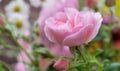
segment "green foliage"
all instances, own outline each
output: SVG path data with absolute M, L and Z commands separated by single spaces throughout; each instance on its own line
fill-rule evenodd
M 5 71 L 5 70 L 1 64 L 0 65 L 0 71 Z
M 120 71 L 120 64 L 118 63 L 113 63 L 109 64 L 109 65 L 105 67 L 103 71 Z
M 60 71 L 56 69 L 53 67 L 53 64 L 51 64 L 48 69 L 47 71 Z
M 48 49 L 44 47 L 42 47 L 34 49 L 33 53 L 34 55 L 40 57 L 38 56 L 42 56 L 44 58 L 54 58 L 54 56 L 50 53 Z
M 102 49 L 98 49 L 94 51 L 93 55 L 96 56 L 97 56 L 103 52 L 103 50 Z

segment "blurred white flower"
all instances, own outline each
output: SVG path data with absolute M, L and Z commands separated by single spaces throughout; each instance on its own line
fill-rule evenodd
M 0 0 L 1 3 L 3 1 L 1 0 Z
M 13 13 L 17 13 L 25 15 L 29 15 L 30 11 L 30 8 L 28 4 L 23 0 L 15 0 L 11 1 L 8 5 L 5 6 L 6 15 L 13 14 Z
M 55 0 L 50 1 L 52 0 L 47 0 L 43 3 L 42 7 L 44 8 L 45 7 L 49 7 L 55 4 Z
M 29 21 L 28 20 L 25 16 L 18 14 L 13 14 L 9 15 L 11 17 L 7 19 L 9 20 L 7 21 L 9 21 L 11 26 L 14 26 L 13 30 L 14 29 L 13 33 L 16 35 L 22 35 L 26 36 L 29 31 L 30 25 Z
M 34 7 L 37 8 L 43 5 L 47 0 L 30 0 L 30 4 Z

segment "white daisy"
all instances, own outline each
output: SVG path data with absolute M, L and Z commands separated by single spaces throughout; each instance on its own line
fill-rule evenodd
M 30 24 L 28 20 L 25 16 L 18 14 L 11 14 L 13 15 L 8 15 L 12 18 L 8 18 L 8 22 L 9 21 L 11 26 L 14 26 L 13 30 L 14 29 L 13 33 L 16 35 L 22 35 L 27 36 L 25 35 L 29 32 Z
M 6 6 L 5 7 L 6 14 L 8 15 L 12 13 L 17 13 L 25 15 L 28 15 L 30 12 L 30 8 L 28 4 L 23 1 L 25 0 L 14 0 L 12 1 Z

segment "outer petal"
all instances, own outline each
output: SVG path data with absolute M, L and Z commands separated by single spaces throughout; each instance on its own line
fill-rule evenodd
M 102 19 L 103 20 L 100 14 L 101 13 L 95 13 L 91 18 L 92 22 L 90 23 L 93 24 L 93 25 L 90 37 L 89 38 L 86 42 L 90 42 L 97 34 L 102 23 Z M 93 18 L 92 19 L 92 17 L 93 17 Z
M 101 15 L 99 13 L 87 12 L 80 12 L 79 15 L 76 15 L 75 20 L 74 24 L 75 22 L 75 26 L 82 26 L 83 27 L 88 24 L 92 26 L 88 28 L 90 28 L 88 33 L 86 37 L 87 37 L 86 41 L 84 42 L 88 42 L 92 40 L 96 35 L 97 34 L 99 29 L 101 25 L 102 19 Z M 73 31 L 74 31 L 74 30 L 73 29 Z
M 62 46 L 58 45 L 55 45 L 51 46 L 50 50 L 53 55 L 58 56 L 71 56 L 71 53 L 68 46 Z
M 71 54 L 70 50 L 68 46 L 64 46 L 62 52 L 62 56 L 71 56 Z
M 88 36 L 87 36 L 89 32 L 90 26 L 92 25 L 86 25 L 86 26 L 82 28 L 77 32 L 68 36 L 64 39 L 63 44 L 69 46 L 76 46 L 81 44 L 85 42 L 88 38 Z

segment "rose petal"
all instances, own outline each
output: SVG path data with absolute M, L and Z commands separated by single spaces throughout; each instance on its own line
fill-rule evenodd
M 63 40 L 63 44 L 69 46 L 76 46 L 81 44 L 85 42 L 87 38 L 88 40 L 88 37 L 86 37 L 88 34 L 89 29 L 90 25 L 86 25 L 88 26 L 82 28 L 82 29 L 75 33 L 70 35 Z
M 92 27 L 93 31 L 92 29 L 91 34 L 88 41 L 86 42 L 90 42 L 97 34 L 101 25 L 102 20 L 103 20 L 100 14 L 101 13 L 97 13 L 93 15 L 92 23 L 93 25 L 93 29 Z
M 59 43 L 62 44 L 62 40 L 68 35 L 70 34 L 70 31 L 68 27 L 66 26 L 60 26 L 62 27 L 55 28 L 56 26 L 52 26 L 46 25 L 44 30 L 46 35 L 49 40 L 55 43 Z M 59 33 L 58 34 L 58 32 L 59 32 Z M 54 28 L 53 28 L 53 27 L 54 27 Z

